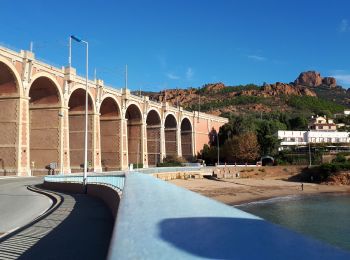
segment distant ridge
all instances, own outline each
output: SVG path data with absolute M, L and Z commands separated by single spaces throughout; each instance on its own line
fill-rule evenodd
M 301 73 L 294 82 L 286 83 L 278 82 L 271 84 L 265 83 L 261 86 L 253 84 L 230 86 L 226 86 L 222 82 L 206 84 L 199 88 L 178 89 L 171 89 L 159 92 L 144 92 L 141 94 L 149 96 L 151 100 L 166 101 L 174 105 L 178 104 L 189 110 L 199 109 L 199 95 L 201 100 L 201 111 L 213 114 L 226 116 L 230 114 L 269 113 L 275 111 L 293 113 L 302 113 L 306 114 L 319 113 L 323 109 L 330 113 L 339 112 L 345 108 L 350 107 L 350 92 L 338 85 L 335 77 L 322 77 L 318 71 L 307 71 Z

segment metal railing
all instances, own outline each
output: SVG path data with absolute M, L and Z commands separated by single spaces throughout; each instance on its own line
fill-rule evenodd
M 105 173 L 88 173 L 87 182 L 89 184 L 101 184 L 110 186 L 119 191 L 122 191 L 124 187 L 125 177 L 126 174 L 140 173 L 147 174 L 182 172 L 200 171 L 201 167 L 197 166 L 195 167 L 165 167 L 147 168 L 143 168 L 135 169 L 132 171 L 116 171 Z M 49 175 L 44 177 L 45 182 L 52 182 L 75 183 L 83 183 L 83 176 L 80 172 L 79 174 L 54 175 Z
M 148 168 L 144 168 L 134 169 L 134 171 L 130 171 L 130 173 L 135 172 L 137 172 L 147 174 L 165 173 L 176 172 L 181 172 L 196 171 L 200 171 L 201 167 L 199 166 L 195 166 L 197 167 L 162 167 Z
M 87 179 L 87 183 L 90 184 L 101 184 L 105 185 L 110 186 L 117 190 L 122 191 L 124 187 L 125 175 L 126 174 L 120 173 L 118 174 L 89 174 Z M 63 175 L 45 176 L 44 180 L 46 181 L 44 182 L 53 182 L 74 183 L 83 183 L 83 175 L 79 174 L 80 175 Z

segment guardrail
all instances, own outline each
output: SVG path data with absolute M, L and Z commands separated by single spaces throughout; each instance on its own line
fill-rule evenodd
M 106 185 L 111 186 L 116 189 L 122 191 L 124 187 L 125 174 L 141 173 L 146 174 L 166 173 L 173 172 L 180 172 L 199 171 L 202 167 L 195 166 L 197 167 L 167 167 L 147 168 L 143 168 L 135 169 L 132 171 L 116 171 L 105 173 L 88 173 L 87 182 L 89 184 L 102 184 Z M 83 176 L 81 172 L 77 174 L 55 175 L 44 176 L 45 182 L 52 182 L 75 183 L 83 183 Z
M 197 166 L 193 167 L 193 166 L 191 167 L 162 167 L 148 168 L 144 168 L 134 169 L 134 171 L 130 171 L 130 173 L 133 172 L 137 172 L 147 174 L 165 173 L 174 172 L 180 172 L 197 171 L 201 171 L 199 170 L 203 167 Z
M 121 173 L 117 174 L 89 174 L 87 179 L 87 183 L 90 184 L 102 184 L 110 186 L 112 186 L 114 189 L 122 191 L 124 187 L 125 174 Z M 46 181 L 44 182 L 53 182 L 74 183 L 83 183 L 83 175 L 79 174 L 80 175 L 63 175 L 45 176 L 44 180 Z

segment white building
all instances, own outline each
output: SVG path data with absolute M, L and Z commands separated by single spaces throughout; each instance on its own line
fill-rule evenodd
M 333 119 L 328 118 L 325 116 L 315 116 L 317 117 L 312 117 L 309 123 L 309 129 L 317 131 L 336 131 L 337 129 L 337 127 L 333 120 Z
M 283 149 L 288 146 L 301 146 L 305 145 L 309 143 L 322 143 L 330 145 L 331 144 L 337 144 L 350 143 L 349 132 L 338 132 L 337 127 L 333 120 L 325 117 L 317 116 L 316 117 L 312 117 L 308 126 L 309 126 L 310 131 L 291 131 L 279 130 L 277 134 L 279 139 L 281 140 L 281 145 L 280 149 Z
M 323 143 L 327 144 L 344 143 L 350 143 L 349 132 L 344 132 L 332 131 L 334 132 L 326 131 L 291 131 L 279 130 L 277 135 L 281 142 L 281 146 L 298 146 L 305 145 L 309 143 Z

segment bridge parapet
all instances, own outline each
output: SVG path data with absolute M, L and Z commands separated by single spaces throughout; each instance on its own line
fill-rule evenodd
M 328 259 L 345 259 L 349 257 L 350 253 L 343 251 L 270 223 L 258 217 L 176 186 L 154 178 L 148 175 L 135 173 L 126 176 L 124 191 L 118 212 L 118 217 L 115 224 L 109 251 L 109 259 L 277 259 L 317 259 L 321 258 Z

